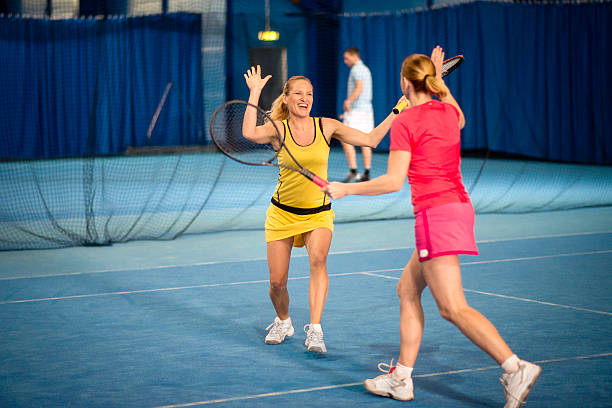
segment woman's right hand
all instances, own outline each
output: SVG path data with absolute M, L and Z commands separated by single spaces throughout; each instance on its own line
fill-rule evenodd
M 260 92 L 272 76 L 270 74 L 264 78 L 261 77 L 261 68 L 259 64 L 255 67 L 251 67 L 244 76 L 248 87 L 251 92 Z
M 434 65 L 436 72 L 436 78 L 440 80 L 442 80 L 442 67 L 444 59 L 445 54 L 442 48 L 438 44 L 432 51 L 431 57 L 430 57 Z

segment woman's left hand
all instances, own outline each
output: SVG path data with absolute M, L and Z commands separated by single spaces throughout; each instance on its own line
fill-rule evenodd
M 348 191 L 349 185 L 346 183 L 335 182 L 331 182 L 331 183 L 321 188 L 321 191 L 327 193 L 332 199 L 337 200 L 342 198 L 349 194 Z

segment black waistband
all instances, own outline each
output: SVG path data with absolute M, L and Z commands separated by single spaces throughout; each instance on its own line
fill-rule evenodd
M 299 215 L 305 215 L 314 214 L 329 210 L 331 209 L 331 203 L 319 207 L 311 208 L 301 208 L 289 206 L 280 203 L 274 198 L 271 199 L 272 204 L 281 209 L 288 212 Z

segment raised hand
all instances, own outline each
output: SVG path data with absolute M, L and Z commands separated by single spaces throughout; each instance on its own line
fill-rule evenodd
M 259 64 L 255 67 L 251 67 L 244 76 L 246 83 L 248 87 L 251 92 L 260 92 L 272 76 L 270 74 L 264 78 L 261 77 L 261 68 Z
M 444 59 L 445 54 L 442 48 L 438 44 L 432 51 L 431 55 L 431 59 L 434 64 L 436 72 L 436 78 L 438 79 L 442 79 L 442 67 Z

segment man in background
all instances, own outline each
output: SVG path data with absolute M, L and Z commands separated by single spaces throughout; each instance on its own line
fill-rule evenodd
M 372 77 L 369 69 L 360 58 L 359 50 L 355 47 L 349 47 L 343 54 L 344 62 L 350 69 L 347 88 L 347 97 L 344 101 L 343 106 L 343 121 L 345 125 L 362 131 L 368 133 L 374 128 L 374 120 L 372 102 Z M 349 172 L 343 182 L 349 182 L 366 181 L 370 179 L 370 175 L 372 151 L 371 147 L 362 147 L 362 152 L 364 168 L 363 174 L 360 174 L 357 170 L 356 150 L 354 146 L 342 143 L 343 148 L 349 167 Z

